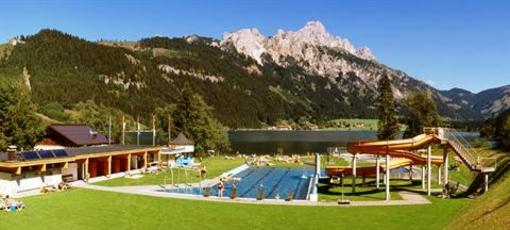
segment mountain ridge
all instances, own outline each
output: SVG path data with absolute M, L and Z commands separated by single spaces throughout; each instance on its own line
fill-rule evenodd
M 81 101 L 93 99 L 97 103 L 116 108 L 132 115 L 139 114 L 149 117 L 156 107 L 162 107 L 177 100 L 180 88 L 187 84 L 203 96 L 221 122 L 232 128 L 271 125 L 282 119 L 298 119 L 303 116 L 316 123 L 330 119 L 345 117 L 373 118 L 377 116 L 374 103 L 377 92 L 377 79 L 384 73 L 390 74 L 397 98 L 401 101 L 407 93 L 417 90 L 427 90 L 436 101 L 441 115 L 456 120 L 467 120 L 480 119 L 482 115 L 422 81 L 411 77 L 402 71 L 390 68 L 376 61 L 364 59 L 342 49 L 333 49 L 323 46 L 306 46 L 305 50 L 324 59 L 324 63 L 339 67 L 327 69 L 319 62 L 308 62 L 288 56 L 275 59 L 269 54 L 261 52 L 261 64 L 255 59 L 218 40 L 197 35 L 185 36 L 181 38 L 154 37 L 132 42 L 92 42 L 54 30 L 42 30 L 37 34 L 25 37 L 9 49 L 8 56 L 0 59 L 0 77 L 14 79 L 30 86 L 36 103 L 42 106 L 55 101 L 68 108 Z M 503 94 L 490 94 L 489 104 Z M 329 74 L 321 74 L 316 70 L 323 70 Z

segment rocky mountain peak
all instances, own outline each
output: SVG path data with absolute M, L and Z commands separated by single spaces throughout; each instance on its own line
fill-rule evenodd
M 306 23 L 306 25 L 300 30 L 305 30 L 316 31 L 322 33 L 327 33 L 325 26 L 319 21 L 310 21 Z
M 310 21 L 302 28 L 297 31 L 285 31 L 280 29 L 273 37 L 265 38 L 256 28 L 248 29 L 242 29 L 236 32 L 224 33 L 222 43 L 223 48 L 229 45 L 233 45 L 237 51 L 254 58 L 259 64 L 263 64 L 260 57 L 264 53 L 268 53 L 276 63 L 281 64 L 280 58 L 290 56 L 297 60 L 308 61 L 308 58 L 319 56 L 315 52 L 308 48 L 311 46 L 320 47 L 334 48 L 343 50 L 362 59 L 369 60 L 376 60 L 368 47 L 356 48 L 346 39 L 330 34 L 325 27 L 320 21 Z
M 251 28 L 249 29 L 242 29 L 236 32 L 228 32 L 223 34 L 223 39 L 220 43 L 220 46 L 225 47 L 231 45 L 238 51 L 236 52 L 242 53 L 251 57 L 256 60 L 260 64 L 262 64 L 261 55 L 266 51 L 264 47 L 264 42 L 266 38 L 255 28 Z

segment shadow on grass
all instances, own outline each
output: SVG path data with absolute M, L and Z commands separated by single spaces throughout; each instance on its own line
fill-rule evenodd
M 352 183 L 344 183 L 343 187 L 343 191 L 344 196 L 355 196 L 364 197 L 368 196 L 372 199 L 384 200 L 386 198 L 382 197 L 371 196 L 369 195 L 374 195 L 379 193 L 384 192 L 384 186 L 381 182 L 381 186 L 378 190 L 376 187 L 376 181 L 370 181 L 362 185 L 361 183 L 357 183 L 356 190 L 358 191 L 352 192 Z M 390 188 L 391 192 L 406 191 L 423 194 L 424 192 L 412 188 L 422 184 L 421 182 L 416 180 L 410 181 L 406 179 L 392 179 L 390 184 Z M 340 191 L 331 191 L 336 188 L 340 188 L 341 185 L 337 183 L 330 183 L 328 184 L 323 184 L 318 186 L 318 192 L 321 194 L 333 196 L 339 196 L 343 193 Z M 401 183 L 399 184 L 395 184 L 391 185 L 391 183 Z
M 504 156 L 498 163 L 498 165 L 495 172 L 489 175 L 489 187 L 498 181 L 503 177 L 510 171 L 510 157 L 506 156 Z M 475 178 L 466 191 L 458 195 L 461 197 L 469 197 L 475 195 L 479 195 L 483 193 L 484 183 L 484 178 L 483 174 L 479 173 L 477 174 L 476 174 Z

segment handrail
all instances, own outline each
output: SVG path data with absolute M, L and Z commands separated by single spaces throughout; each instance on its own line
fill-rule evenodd
M 452 129 L 446 129 L 445 134 L 450 144 L 458 153 L 464 159 L 471 169 L 476 170 L 481 170 L 483 167 L 479 153 L 471 146 L 470 142 L 465 139 L 459 132 Z

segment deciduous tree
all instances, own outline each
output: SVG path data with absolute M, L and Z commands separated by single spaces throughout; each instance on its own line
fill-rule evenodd
M 37 109 L 35 104 L 31 101 L 30 92 L 26 89 L 13 83 L 4 83 L 0 82 L 0 150 L 6 149 L 8 145 L 15 145 L 20 148 L 29 149 L 33 147 L 36 143 L 44 135 L 44 129 L 41 118 L 36 113 Z
M 436 126 L 440 125 L 440 117 L 437 111 L 436 104 L 429 96 L 426 91 L 422 91 L 411 94 L 407 99 L 406 104 L 408 109 L 408 113 L 406 118 L 406 122 L 407 128 L 404 134 L 404 137 L 412 137 L 417 135 L 423 133 L 423 128 L 427 127 Z

